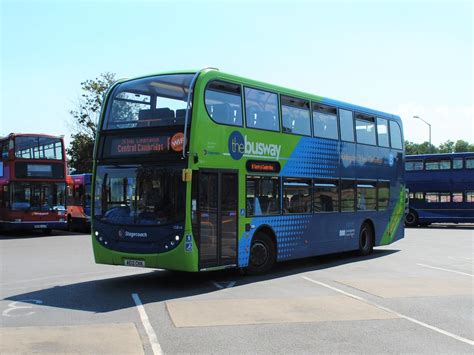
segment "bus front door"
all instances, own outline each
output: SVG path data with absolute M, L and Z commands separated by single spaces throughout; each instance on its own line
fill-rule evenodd
M 237 201 L 238 197 L 238 181 L 236 172 L 211 170 L 209 171 L 200 171 L 199 176 L 199 202 L 198 206 L 200 218 L 199 223 L 199 241 L 200 269 L 207 269 L 217 267 L 236 266 L 237 262 L 237 247 L 238 205 Z

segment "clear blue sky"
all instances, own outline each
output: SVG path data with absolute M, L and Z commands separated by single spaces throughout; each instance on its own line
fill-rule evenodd
M 12 132 L 39 132 L 70 135 L 70 110 L 77 107 L 81 81 L 93 78 L 106 71 L 116 73 L 118 77 L 130 77 L 160 71 L 214 66 L 223 71 L 401 115 L 404 122 L 406 139 L 420 143 L 428 139 L 428 127 L 411 116 L 417 115 L 432 123 L 432 142 L 438 144 L 447 140 L 465 139 L 474 144 L 473 65 L 473 6 L 471 1 L 241 1 L 237 2 L 211 1 L 20 1 L 0 0 L 1 46 L 0 136 Z

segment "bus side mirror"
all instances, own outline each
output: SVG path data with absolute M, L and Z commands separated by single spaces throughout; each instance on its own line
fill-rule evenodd
M 192 179 L 192 170 L 190 169 L 182 169 L 182 181 L 185 182 L 190 182 Z

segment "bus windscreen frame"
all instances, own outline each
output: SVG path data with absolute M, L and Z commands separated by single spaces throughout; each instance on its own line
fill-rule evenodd
M 110 101 L 108 105 L 104 123 L 103 130 L 111 130 L 156 127 L 171 126 L 184 126 L 189 88 L 195 73 L 187 73 L 183 74 L 171 74 L 148 77 L 128 81 L 118 84 L 113 90 Z

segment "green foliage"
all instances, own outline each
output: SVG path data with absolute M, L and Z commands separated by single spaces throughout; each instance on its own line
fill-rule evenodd
M 454 152 L 454 142 L 450 140 L 448 140 L 444 143 L 441 143 L 438 149 L 438 152 L 441 153 L 450 153 Z
M 467 142 L 463 140 L 457 140 L 454 146 L 454 151 L 457 152 L 473 152 L 474 150 L 474 145 Z
M 67 151 L 69 158 L 68 165 L 74 169 L 76 173 L 88 173 L 92 172 L 92 156 L 94 144 L 94 139 L 90 136 L 82 133 L 72 134 L 73 141 L 72 139 L 70 146 Z
M 448 140 L 446 142 L 442 143 L 438 147 L 431 145 L 431 148 L 428 142 L 424 142 L 420 144 L 414 143 L 409 141 L 405 141 L 405 151 L 406 155 L 438 153 L 468 152 L 474 152 L 474 144 L 470 144 L 463 140 L 458 140 L 455 142 Z
M 99 77 L 81 82 L 81 87 L 82 93 L 77 108 L 70 111 L 72 118 L 73 127 L 72 140 L 70 146 L 67 150 L 69 158 L 69 167 L 73 169 L 78 173 L 92 172 L 92 162 L 93 148 L 96 135 L 100 112 L 105 93 L 115 80 L 115 74 L 107 72 L 101 74 Z

